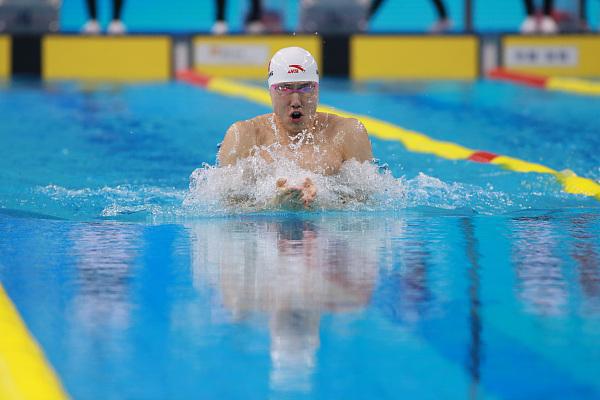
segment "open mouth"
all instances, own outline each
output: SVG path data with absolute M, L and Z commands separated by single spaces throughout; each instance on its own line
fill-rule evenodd
M 295 111 L 291 113 L 290 116 L 293 122 L 294 121 L 298 121 L 302 118 L 303 114 L 299 111 Z

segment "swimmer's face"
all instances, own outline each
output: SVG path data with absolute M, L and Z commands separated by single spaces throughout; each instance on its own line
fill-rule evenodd
M 274 112 L 281 124 L 288 130 L 295 132 L 308 128 L 311 124 L 315 117 L 318 103 L 318 83 L 312 82 L 289 82 L 271 85 L 270 91 Z

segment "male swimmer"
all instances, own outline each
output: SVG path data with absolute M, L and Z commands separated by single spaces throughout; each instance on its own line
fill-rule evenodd
M 357 119 L 345 118 L 332 114 L 317 112 L 319 93 L 319 77 L 317 63 L 309 52 L 299 47 L 288 47 L 280 50 L 273 56 L 269 64 L 268 84 L 274 113 L 258 116 L 249 120 L 236 122 L 229 128 L 221 145 L 218 155 L 218 162 L 220 166 L 234 165 L 240 159 L 258 156 L 271 163 L 279 157 L 284 157 L 293 161 L 301 168 L 318 174 L 329 175 L 337 174 L 344 162 L 351 160 L 361 162 L 370 161 L 373 157 L 370 142 L 365 127 Z M 306 177 L 301 185 L 290 185 L 286 177 L 280 177 L 277 181 L 277 195 L 273 202 L 285 206 L 297 206 L 309 208 L 317 196 L 317 188 L 310 178 Z

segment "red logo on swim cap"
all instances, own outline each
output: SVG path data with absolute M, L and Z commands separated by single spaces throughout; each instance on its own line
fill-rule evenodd
M 292 74 L 301 72 L 305 72 L 305 70 L 301 65 L 293 64 L 291 65 L 289 65 L 289 67 L 288 74 Z

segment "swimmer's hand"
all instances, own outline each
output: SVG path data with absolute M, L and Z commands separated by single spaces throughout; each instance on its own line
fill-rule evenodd
M 306 209 L 310 208 L 316 197 L 317 192 L 316 187 L 310 178 L 306 178 L 302 186 L 288 186 L 285 178 L 278 179 L 276 184 L 277 190 L 277 194 L 275 200 L 275 204 L 286 208 L 297 209 L 305 208 Z

